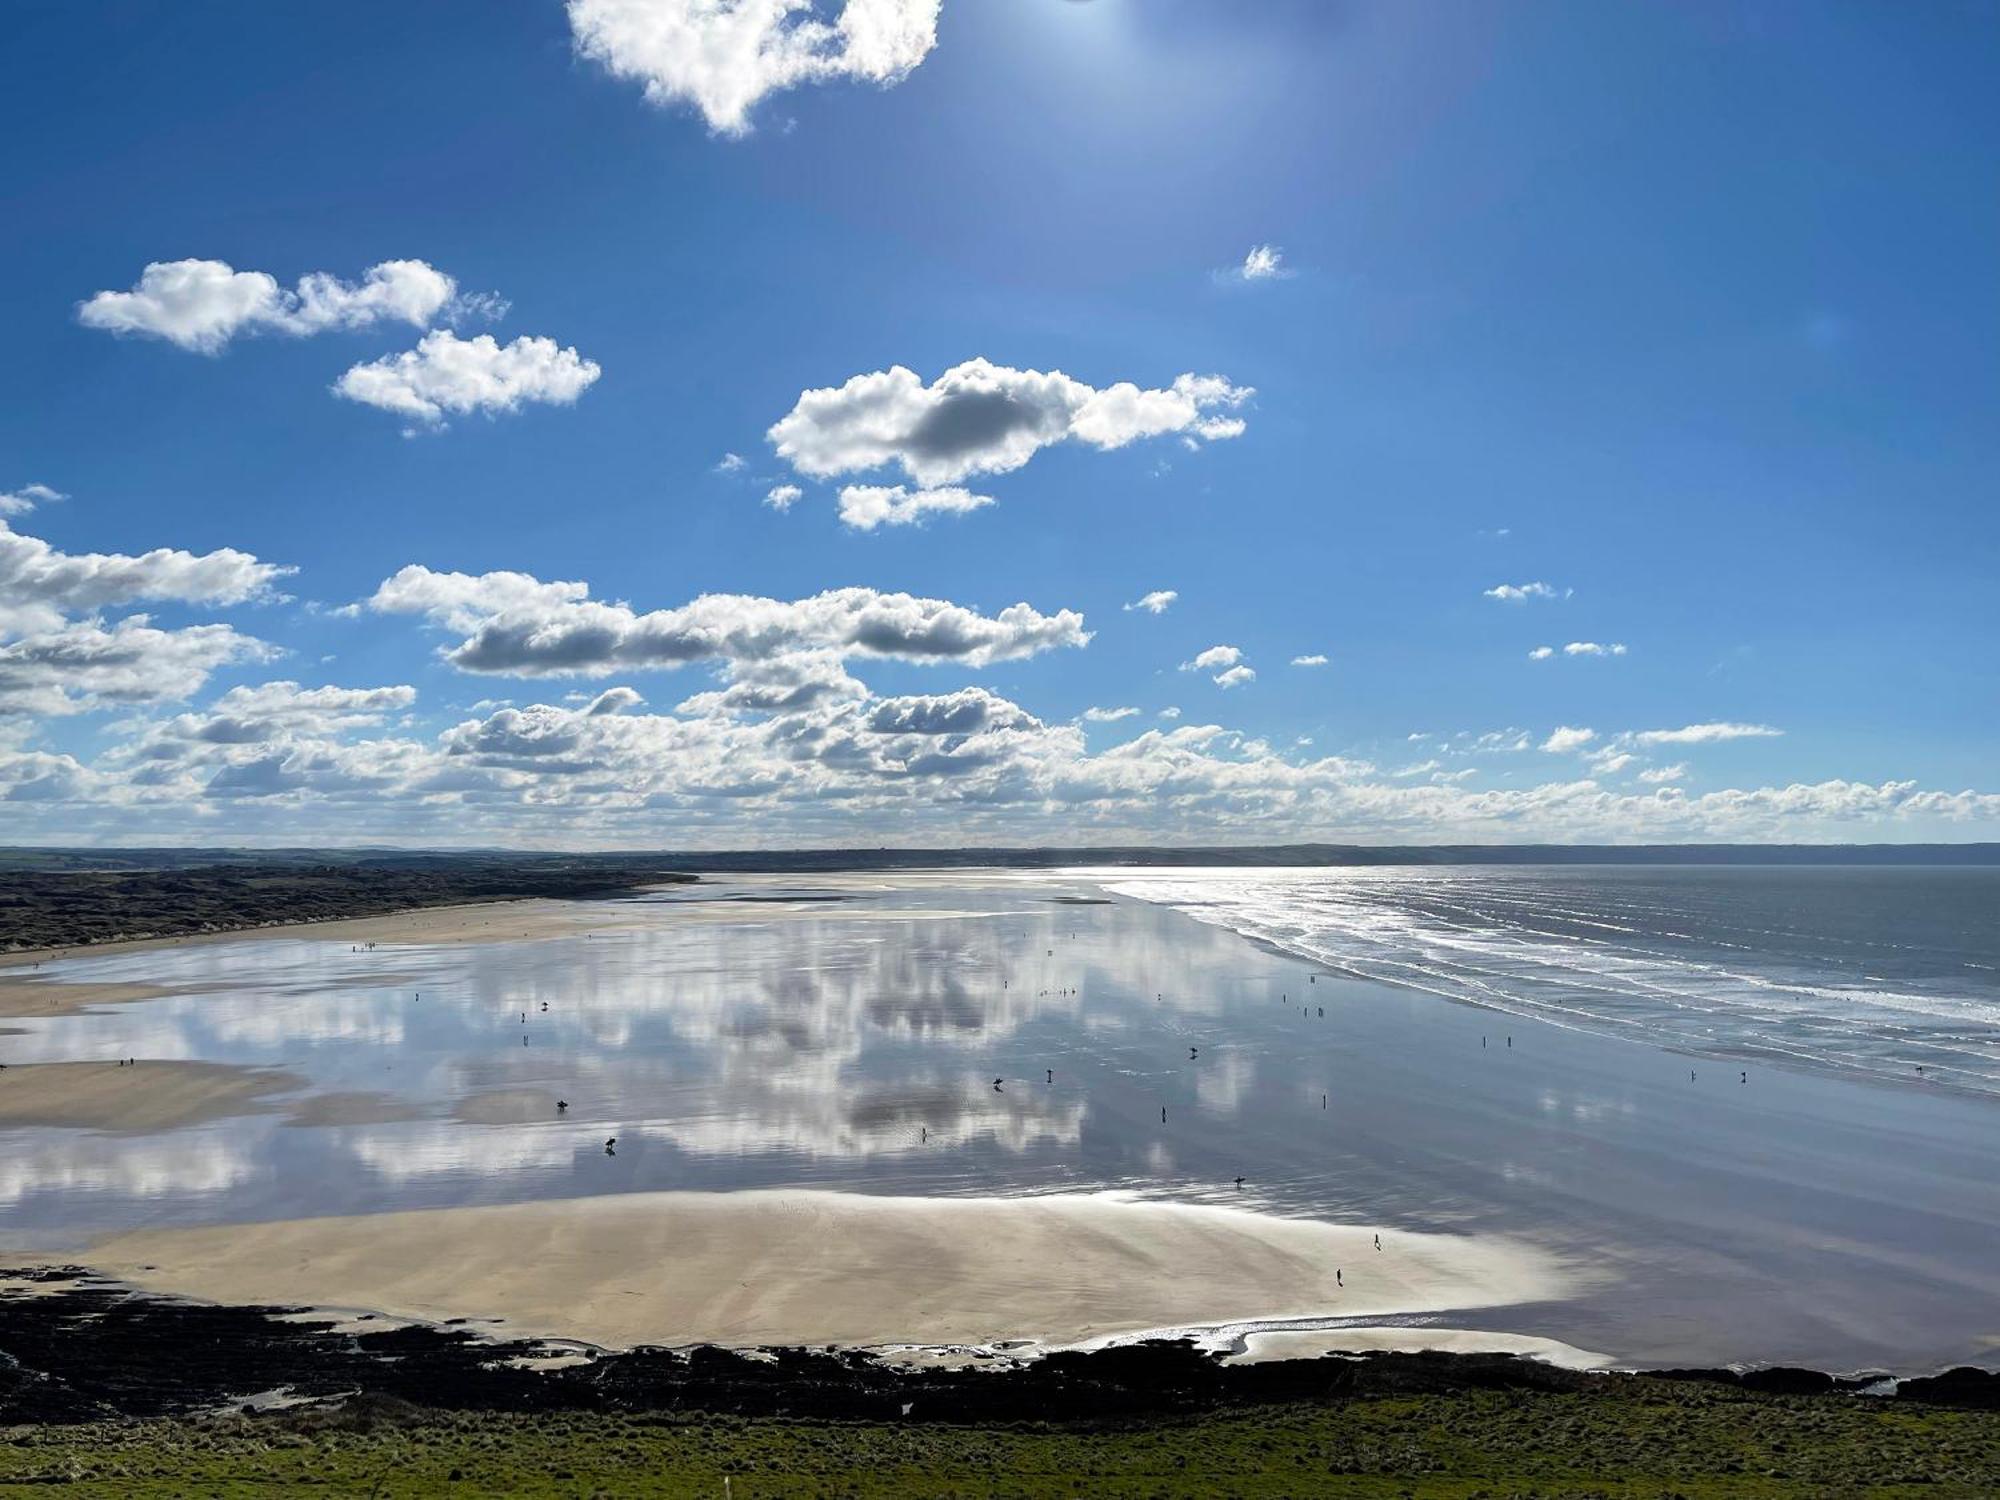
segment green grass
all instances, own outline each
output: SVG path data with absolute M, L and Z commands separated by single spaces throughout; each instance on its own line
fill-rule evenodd
M 0 1430 L 0 1488 L 53 1485 L 67 1496 L 256 1496 L 306 1486 L 323 1495 L 723 1496 L 746 1500 L 775 1495 L 1152 1496 L 1569 1497 L 1994 1496 L 2000 1493 L 2000 1413 L 1949 1411 L 1848 1398 L 1772 1398 L 1705 1386 L 1637 1383 L 1619 1394 L 1478 1392 L 1275 1409 L 1113 1429 L 919 1427 L 675 1416 L 460 1414 L 394 1408 Z

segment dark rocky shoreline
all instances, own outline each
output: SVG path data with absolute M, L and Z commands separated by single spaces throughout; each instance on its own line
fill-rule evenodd
M 1964 1368 L 1898 1382 L 1892 1395 L 1856 1395 L 1878 1380 L 1794 1369 L 1682 1369 L 1630 1374 L 1576 1372 L 1506 1355 L 1385 1353 L 1228 1366 L 1185 1341 L 1158 1341 L 1088 1353 L 1058 1353 L 1001 1368 L 895 1369 L 866 1354 L 793 1349 L 742 1353 L 710 1347 L 606 1353 L 558 1369 L 523 1366 L 562 1350 L 541 1340 L 511 1340 L 459 1327 L 385 1325 L 381 1332 L 348 1332 L 332 1321 L 276 1319 L 293 1309 L 219 1306 L 141 1294 L 72 1266 L 0 1270 L 0 1276 L 56 1289 L 0 1293 L 0 1425 L 175 1417 L 243 1405 L 281 1391 L 290 1399 L 388 1398 L 435 1409 L 487 1412 L 704 1413 L 734 1416 L 961 1424 L 1149 1420 L 1285 1404 L 1472 1391 L 1644 1393 L 1658 1379 L 1716 1385 L 1767 1395 L 1824 1396 L 2000 1411 L 2000 1373 Z

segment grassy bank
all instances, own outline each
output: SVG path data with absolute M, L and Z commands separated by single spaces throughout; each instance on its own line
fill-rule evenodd
M 1851 1397 L 1771 1397 L 1707 1385 L 1632 1380 L 1610 1389 L 1555 1394 L 1487 1391 L 1272 1408 L 1101 1430 L 1011 1427 L 951 1427 L 658 1415 L 437 1413 L 374 1399 L 341 1410 L 0 1429 L 0 1487 L 54 1482 L 70 1495 L 254 1495 L 307 1485 L 320 1494 L 592 1496 L 959 1495 L 1048 1496 L 1316 1495 L 1383 1497 L 1583 1497 L 1990 1496 L 2000 1492 L 2000 1412 L 1951 1411 Z
M 327 865 L 239 863 L 213 867 L 77 871 L 0 869 L 0 951 L 76 947 L 119 940 L 180 937 L 269 926 L 383 915 L 427 907 L 525 899 L 581 899 L 621 894 L 644 885 L 693 880 L 693 876 L 647 863 L 549 857 L 438 857 L 350 861 Z

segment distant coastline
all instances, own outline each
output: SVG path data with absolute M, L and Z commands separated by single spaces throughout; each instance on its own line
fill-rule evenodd
M 1053 868 L 1100 865 L 1165 866 L 1623 865 L 1907 865 L 2000 866 L 2000 842 L 1808 844 L 1461 844 L 1371 845 L 1310 842 L 1289 844 L 909 847 L 700 850 L 646 849 L 565 852 L 377 846 L 322 847 L 0 846 L 0 880 L 17 872 L 117 872 L 258 866 L 289 869 L 304 866 L 394 872 L 480 870 L 488 874 L 544 875 L 558 870 L 610 879 L 638 867 L 675 874 L 752 872 L 780 874 L 935 868 Z
M 360 860 L 255 859 L 192 865 L 127 866 L 123 869 L 35 867 L 10 860 L 0 863 L 0 953 L 19 954 L 191 937 L 390 915 L 432 908 L 539 899 L 578 900 L 620 895 L 652 885 L 693 882 L 697 876 L 644 863 L 538 857 L 496 858 L 474 856 L 429 859 L 418 863 Z

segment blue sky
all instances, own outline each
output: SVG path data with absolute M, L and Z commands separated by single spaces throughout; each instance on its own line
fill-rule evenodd
M 1114 839 L 1956 839 L 2000 836 L 1994 662 L 2000 409 L 1999 12 L 1992 6 L 1233 4 L 1210 0 L 853 0 L 843 9 L 647 0 L 173 7 L 28 0 L 0 66 L 0 494 L 13 496 L 0 572 L 0 839 L 725 845 Z M 848 525 L 847 510 L 929 504 L 911 524 Z

